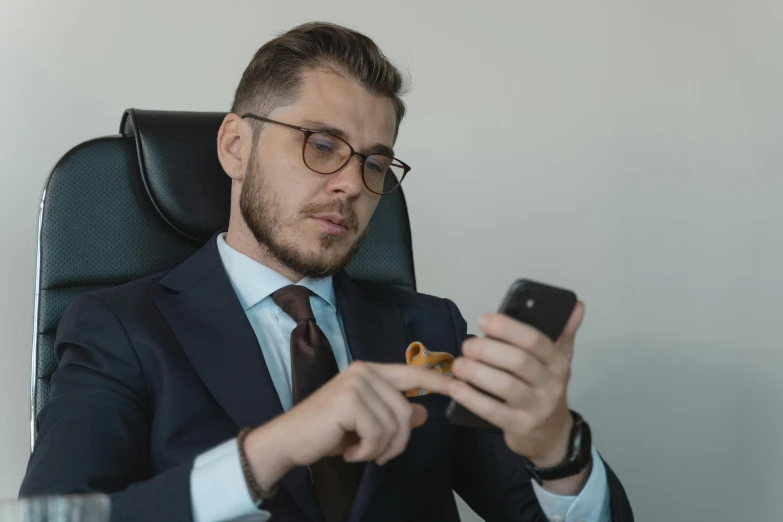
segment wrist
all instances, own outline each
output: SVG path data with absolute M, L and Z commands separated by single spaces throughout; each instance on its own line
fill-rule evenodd
M 256 482 L 263 490 L 272 490 L 275 486 L 294 466 L 287 457 L 282 444 L 284 437 L 280 438 L 276 423 L 273 421 L 251 431 L 244 440 L 244 449 L 251 471 Z
M 551 492 L 562 495 L 573 495 L 578 494 L 590 475 L 592 459 L 592 438 L 589 424 L 576 412 L 570 411 L 572 419 L 565 457 L 560 462 L 553 464 L 558 453 L 554 448 L 549 452 L 536 456 L 539 465 L 527 458 L 525 465 L 530 475 L 532 480 L 543 486 Z
M 573 428 L 574 422 L 569 411 L 566 416 L 567 418 L 562 427 L 554 438 L 554 443 L 542 453 L 532 456 L 527 457 L 536 467 L 543 468 L 548 468 L 556 466 L 560 464 L 566 459 L 568 455 L 570 435 Z

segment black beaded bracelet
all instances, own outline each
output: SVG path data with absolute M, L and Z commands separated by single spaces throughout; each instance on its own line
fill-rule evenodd
M 248 460 L 245 451 L 244 445 L 246 437 L 252 430 L 252 428 L 244 428 L 238 433 L 237 440 L 241 466 L 247 486 L 254 504 L 258 506 L 263 500 L 270 500 L 274 498 L 278 490 L 277 484 L 268 491 L 263 490 L 256 481 L 254 477 Z

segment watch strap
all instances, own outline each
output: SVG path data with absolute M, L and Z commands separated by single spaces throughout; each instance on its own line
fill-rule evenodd
M 556 466 L 545 468 L 536 467 L 528 458 L 524 459 L 525 465 L 532 478 L 540 485 L 545 481 L 551 481 L 577 475 L 590 465 L 592 457 L 592 440 L 590 426 L 577 412 L 571 411 L 573 425 L 570 433 L 567 454 L 564 460 Z

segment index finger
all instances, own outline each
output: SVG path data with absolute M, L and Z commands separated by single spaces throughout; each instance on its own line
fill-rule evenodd
M 483 315 L 481 322 L 481 328 L 487 336 L 493 339 L 524 350 L 543 364 L 548 365 L 554 357 L 554 342 L 541 331 L 511 316 L 499 313 Z
M 438 372 L 418 366 L 412 366 L 404 364 L 388 363 L 378 363 L 364 362 L 366 366 L 398 390 L 402 392 L 416 388 L 425 389 L 432 392 L 448 396 L 449 386 L 453 379 Z

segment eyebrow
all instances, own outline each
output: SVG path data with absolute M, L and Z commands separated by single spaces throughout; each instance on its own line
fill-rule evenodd
M 305 120 L 301 122 L 300 126 L 307 129 L 331 134 L 349 143 L 347 135 L 343 130 L 328 124 L 314 120 Z M 382 143 L 376 143 L 364 151 L 361 151 L 369 154 L 378 153 L 394 157 L 394 152 L 392 148 Z

